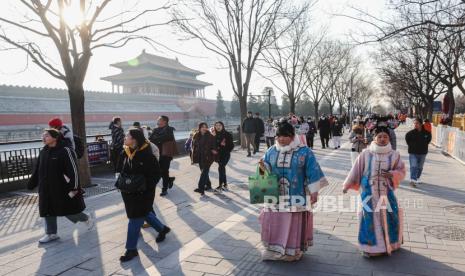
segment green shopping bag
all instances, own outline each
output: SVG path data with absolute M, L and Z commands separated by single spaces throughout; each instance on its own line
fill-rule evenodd
M 250 200 L 251 204 L 257 204 L 264 203 L 264 197 L 267 196 L 276 198 L 276 204 L 279 200 L 279 184 L 277 175 L 270 174 L 266 169 L 264 175 L 260 175 L 259 171 L 259 167 L 257 165 L 257 169 L 255 175 L 249 176 L 249 184 Z

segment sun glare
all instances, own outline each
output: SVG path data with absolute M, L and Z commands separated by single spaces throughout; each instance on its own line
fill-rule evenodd
M 78 26 L 83 22 L 84 18 L 83 14 L 80 10 L 79 3 L 78 1 L 71 1 L 70 5 L 66 5 L 63 10 L 63 17 L 66 24 L 70 27 L 74 27 Z

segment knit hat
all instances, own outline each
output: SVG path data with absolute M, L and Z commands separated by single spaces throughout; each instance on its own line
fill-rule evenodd
M 53 128 L 62 127 L 63 125 L 63 123 L 61 119 L 59 118 L 54 118 L 50 120 L 48 124 L 49 124 L 49 126 Z

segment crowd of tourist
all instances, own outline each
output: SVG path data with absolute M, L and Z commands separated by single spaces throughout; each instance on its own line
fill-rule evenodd
M 264 245 L 263 259 L 293 261 L 300 259 L 309 246 L 313 244 L 313 222 L 312 205 L 318 201 L 318 191 L 328 184 L 313 152 L 315 135 L 319 134 L 322 149 L 329 148 L 330 140 L 335 151 L 343 147 L 341 138 L 345 133 L 349 138 L 352 167 L 343 185 L 344 194 L 350 189 L 360 192 L 361 199 L 369 203 L 362 207 L 359 229 L 359 243 L 364 256 L 368 257 L 391 253 L 400 247 L 402 240 L 403 211 L 397 204 L 394 191 L 398 188 L 405 175 L 405 166 L 396 147 L 396 128 L 402 121 L 399 116 L 357 116 L 351 123 L 345 115 L 339 117 L 323 114 L 317 119 L 290 114 L 282 118 L 263 121 L 258 113 L 248 112 L 247 118 L 242 122 L 240 129 L 246 141 L 247 157 L 259 152 L 261 139 L 265 140 L 267 149 L 258 164 L 261 173 L 267 172 L 277 177 L 279 184 L 279 196 L 289 196 L 289 205 L 279 210 L 262 208 L 260 218 L 262 240 Z M 175 178 L 169 174 L 170 164 L 174 156 L 178 154 L 174 133 L 175 129 L 169 125 L 169 117 L 160 116 L 154 129 L 142 126 L 136 121 L 128 131 L 123 131 L 121 118 L 115 116 L 109 126 L 112 138 L 110 146 L 111 161 L 114 167 L 116 187 L 120 190 L 128 219 L 126 251 L 119 260 L 126 262 L 138 256 L 137 245 L 141 227 L 153 227 L 158 233 L 156 242 L 162 242 L 171 229 L 158 219 L 154 210 L 155 187 L 161 179 L 162 185 L 161 196 L 167 196 L 169 189 L 173 188 Z M 64 216 L 74 223 L 81 222 L 91 229 L 94 225 L 93 218 L 85 212 L 85 205 L 78 172 L 78 160 L 83 155 L 77 153 L 82 142 L 60 119 L 54 118 L 49 122 L 50 128 L 43 132 L 44 145 L 28 185 L 29 190 L 38 187 L 40 216 L 44 218 L 46 235 L 38 241 L 44 244 L 57 239 L 57 216 Z M 220 120 L 211 127 L 205 122 L 200 122 L 184 145 L 193 165 L 198 165 L 200 172 L 197 188 L 193 191 L 203 196 L 208 191 L 219 193 L 229 190 L 226 169 L 234 146 L 233 137 Z M 405 137 L 408 147 L 410 166 L 410 186 L 415 187 L 419 184 L 431 137 L 431 125 L 418 118 L 414 120 L 414 127 Z M 214 162 L 218 163 L 218 186 L 213 190 L 209 174 L 211 166 Z M 386 197 L 393 211 L 387 212 L 383 206 Z

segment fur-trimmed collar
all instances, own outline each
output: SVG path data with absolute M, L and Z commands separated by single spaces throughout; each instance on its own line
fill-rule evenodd
M 296 149 L 300 147 L 301 144 L 299 139 L 296 134 L 294 139 L 290 144 L 286 146 L 282 146 L 276 141 L 275 145 L 277 150 L 281 152 L 289 152 Z
M 388 153 L 392 151 L 392 147 L 390 143 L 385 146 L 380 146 L 378 145 L 374 142 L 372 142 L 369 147 L 369 150 L 374 153 L 385 154 L 383 153 Z

